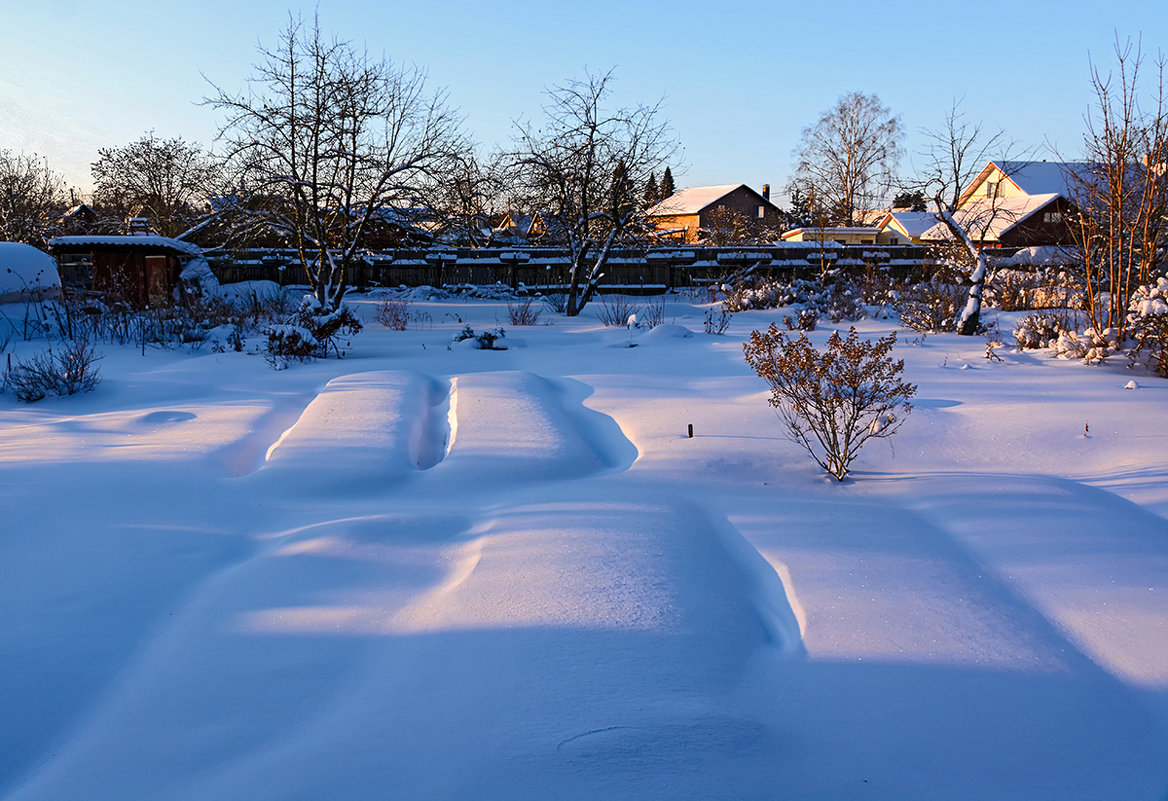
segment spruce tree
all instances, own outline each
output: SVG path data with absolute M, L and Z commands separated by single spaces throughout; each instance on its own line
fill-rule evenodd
M 657 203 L 661 199 L 656 178 L 655 173 L 651 173 L 644 190 L 643 198 L 646 207 L 649 207 Z
M 670 168 L 666 167 L 659 186 L 659 194 L 662 199 L 667 199 L 676 193 L 676 189 L 673 177 Z

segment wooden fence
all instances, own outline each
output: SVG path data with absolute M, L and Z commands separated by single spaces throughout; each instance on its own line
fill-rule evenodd
M 902 278 L 929 265 L 928 248 L 911 245 L 849 245 L 792 243 L 758 247 L 714 247 L 621 249 L 612 253 L 605 267 L 602 291 L 650 294 L 683 287 L 702 286 L 750 267 L 755 275 L 787 278 L 816 275 L 825 269 L 840 268 L 850 272 L 883 268 Z M 515 289 L 522 287 L 548 291 L 565 288 L 569 279 L 570 255 L 566 249 L 542 248 L 438 249 L 434 250 L 400 250 L 366 254 L 351 268 L 348 280 L 352 287 L 482 285 L 501 283 Z M 282 284 L 302 284 L 307 279 L 290 251 L 266 250 L 206 254 L 218 279 L 225 283 L 265 279 Z

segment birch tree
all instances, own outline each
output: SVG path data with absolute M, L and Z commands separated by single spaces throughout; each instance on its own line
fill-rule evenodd
M 349 272 L 370 229 L 384 216 L 398 218 L 427 205 L 429 197 L 458 164 L 458 156 L 467 149 L 456 114 L 448 107 L 444 92 L 427 92 L 425 71 L 370 55 L 347 42 L 325 36 L 315 18 L 310 26 L 293 18 L 271 49 L 263 48 L 246 92 L 232 93 L 220 89 L 206 102 L 226 115 L 219 134 L 244 195 L 261 201 L 237 204 L 242 214 L 267 214 L 275 227 L 291 232 L 297 257 L 324 312 L 337 309 L 348 287 Z
M 611 71 L 600 75 L 588 75 L 582 80 L 572 80 L 548 90 L 542 126 L 518 123 L 513 160 L 520 192 L 525 194 L 530 205 L 558 228 L 557 234 L 564 239 L 571 257 L 566 315 L 576 316 L 590 300 L 602 280 L 612 246 L 643 231 L 645 206 L 640 197 L 651 176 L 660 170 L 677 149 L 668 124 L 662 117 L 661 103 L 609 109 L 606 103 L 614 77 Z
M 901 154 L 900 142 L 903 137 L 903 128 L 899 118 L 874 95 L 852 92 L 840 97 L 833 107 L 823 112 L 815 124 L 804 128 L 796 152 L 795 183 L 818 204 L 831 211 L 835 221 L 849 226 L 854 224 L 856 210 L 882 201 L 892 187 L 895 170 Z

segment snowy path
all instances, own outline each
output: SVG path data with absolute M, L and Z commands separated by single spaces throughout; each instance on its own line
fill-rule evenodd
M 235 492 L 288 493 L 290 508 L 315 508 L 305 499 L 340 496 L 352 510 L 393 508 L 261 534 L 259 550 L 212 573 L 139 653 L 70 739 L 12 798 L 56 798 L 84 784 L 90 798 L 339 798 L 378 785 L 406 797 L 547 797 L 573 775 L 580 795 L 691 791 L 695 781 L 756 795 L 764 790 L 765 758 L 775 744 L 737 689 L 760 655 L 779 659 L 798 650 L 798 633 L 776 578 L 727 526 L 683 500 L 622 487 L 602 478 L 633 463 L 637 453 L 612 421 L 578 405 L 586 387 L 555 384 L 526 372 L 458 376 L 447 397 L 441 382 L 410 374 L 368 373 L 334 379 L 270 448 L 264 468 L 234 485 Z M 439 742 L 453 767 L 441 773 L 410 771 Z M 334 769 L 320 771 L 322 754 Z

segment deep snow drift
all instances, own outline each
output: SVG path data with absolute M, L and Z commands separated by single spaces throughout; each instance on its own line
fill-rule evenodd
M 726 336 L 702 334 L 703 309 L 671 298 L 663 327 L 647 332 L 603 329 L 589 307 L 581 318 L 507 331 L 505 352 L 445 347 L 464 323 L 486 330 L 506 320 L 505 302 L 413 302 L 425 323 L 402 333 L 372 323 L 374 298 L 352 297 L 369 324 L 348 358 L 271 371 L 257 355 L 102 349 L 104 382 L 93 394 L 26 405 L 0 397 L 0 656 L 0 796 L 9 799 L 755 798 L 1162 799 L 1168 791 L 1168 454 L 1162 429 L 1168 382 L 1127 371 L 1121 363 L 1090 368 L 1035 352 L 999 351 L 1003 361 L 986 361 L 982 339 L 902 334 L 897 352 L 920 391 L 916 409 L 892 443 L 870 443 L 849 483 L 835 485 L 783 436 L 761 385 L 741 360 L 741 341 L 785 311 L 739 313 Z M 892 323 L 870 319 L 857 327 L 878 336 Z

